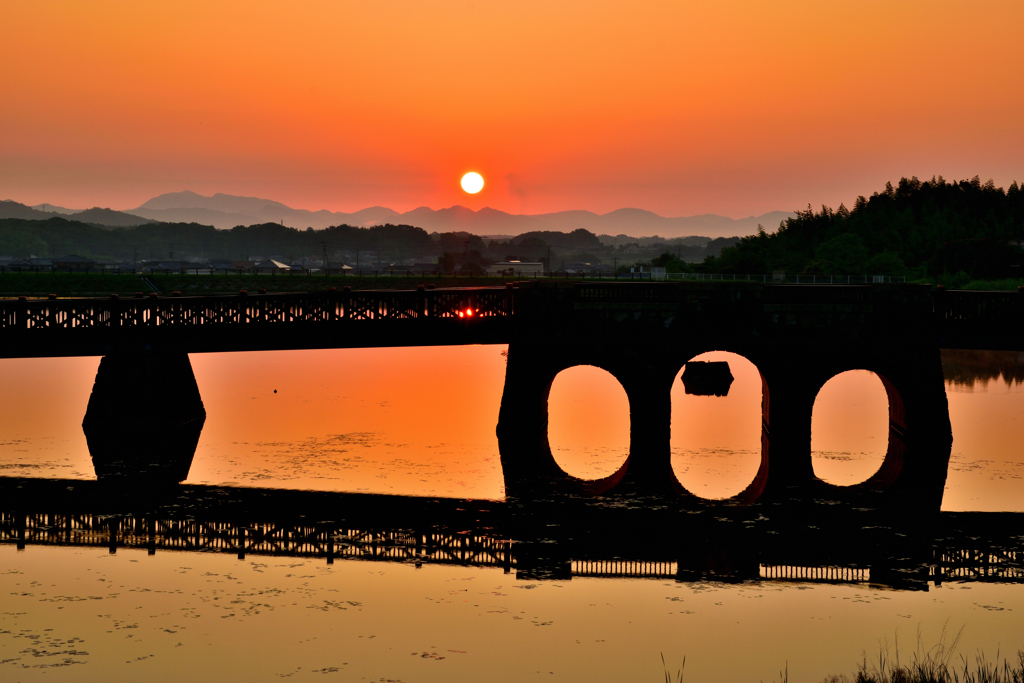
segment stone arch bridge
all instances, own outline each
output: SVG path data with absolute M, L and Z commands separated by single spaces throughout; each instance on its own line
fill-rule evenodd
M 860 504 L 938 511 L 948 464 L 951 434 L 939 354 L 939 348 L 1024 349 L 1024 293 L 950 292 L 914 285 L 823 286 L 732 283 L 611 283 L 561 284 L 526 282 L 495 288 L 358 291 L 199 297 L 15 300 L 0 301 L 0 357 L 103 355 L 83 425 L 98 477 L 130 476 L 178 481 L 185 480 L 206 414 L 186 354 L 203 352 L 502 343 L 510 346 L 497 434 L 508 494 L 610 494 L 614 489 L 635 495 L 672 496 L 704 505 L 678 485 L 670 465 L 671 384 L 685 362 L 704 351 L 725 350 L 747 357 L 760 371 L 763 385 L 761 466 L 753 483 L 729 504 L 828 497 Z M 593 365 L 609 371 L 623 386 L 629 399 L 631 426 L 629 457 L 619 471 L 603 481 L 579 481 L 563 473 L 554 462 L 547 439 L 547 398 L 554 376 L 574 365 Z M 871 479 L 856 487 L 831 487 L 813 476 L 810 454 L 811 410 L 818 391 L 832 376 L 851 369 L 870 369 L 881 378 L 889 398 L 889 445 L 883 465 Z M 142 388 L 156 385 L 164 390 L 146 393 L 146 405 L 136 399 Z

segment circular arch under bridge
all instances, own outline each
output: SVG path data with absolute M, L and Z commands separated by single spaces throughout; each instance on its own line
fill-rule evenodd
M 577 494 L 647 493 L 692 498 L 695 507 L 709 504 L 748 505 L 762 499 L 812 499 L 822 493 L 837 500 L 917 506 L 921 509 L 938 509 L 952 442 L 938 353 L 915 348 L 896 353 L 883 348 L 845 346 L 837 349 L 795 344 L 734 347 L 720 344 L 647 347 L 642 343 L 604 348 L 597 342 L 575 347 L 554 343 L 511 344 L 497 432 L 507 493 L 512 497 L 562 491 Z M 672 388 L 685 362 L 715 348 L 742 356 L 756 368 L 761 380 L 761 459 L 752 481 L 739 494 L 716 501 L 701 500 L 679 482 L 671 466 Z M 620 467 L 610 475 L 591 481 L 567 474 L 552 456 L 548 432 L 548 402 L 553 381 L 562 370 L 588 364 L 612 374 L 627 395 L 630 420 L 629 453 Z M 814 400 L 825 383 L 834 376 L 851 369 L 867 369 L 877 374 L 885 388 L 889 406 L 888 448 L 880 470 L 859 485 L 844 487 L 828 484 L 814 475 L 811 450 L 811 429 Z
M 813 402 L 811 433 L 812 465 L 814 476 L 825 484 L 841 487 L 864 485 L 884 467 L 892 439 L 890 432 L 890 404 L 903 401 L 890 382 L 888 390 L 880 375 L 869 370 L 856 369 L 844 371 L 828 379 L 818 391 Z M 889 468 L 893 466 L 894 453 L 890 458 Z
M 885 447 L 880 457 L 873 460 L 880 461 L 877 467 L 870 468 L 874 471 L 859 482 L 844 484 L 831 481 L 831 477 L 820 476 L 818 470 L 814 471 L 815 480 L 820 484 L 836 492 L 846 490 L 855 491 L 859 490 L 879 492 L 886 490 L 895 484 L 904 468 L 907 449 L 906 437 L 907 427 L 905 402 L 897 385 L 882 372 L 863 367 L 851 367 L 835 373 L 820 384 L 815 392 L 813 407 L 819 408 L 818 402 L 827 386 L 835 380 L 842 380 L 854 373 L 869 373 L 884 392 L 885 401 L 884 418 Z M 821 462 L 821 458 L 812 452 L 812 468 Z M 812 412 L 812 440 L 816 418 Z M 861 387 L 845 387 L 847 391 L 857 391 Z M 856 426 L 861 429 L 871 429 L 862 423 Z M 863 377 L 862 380 L 870 381 L 869 377 Z
M 582 482 L 587 488 L 607 490 L 608 486 L 618 482 L 624 474 L 630 448 L 630 418 L 629 399 L 620 381 L 610 371 L 591 365 L 576 365 L 562 370 L 554 377 L 548 391 L 548 417 L 547 432 L 549 447 L 555 463 L 566 475 Z
M 672 474 L 676 488 L 704 500 L 734 503 L 753 502 L 763 489 L 767 474 L 767 460 L 764 448 L 763 430 L 767 385 L 756 365 L 740 354 L 728 351 L 708 351 L 693 356 L 677 372 L 671 391 L 671 450 Z

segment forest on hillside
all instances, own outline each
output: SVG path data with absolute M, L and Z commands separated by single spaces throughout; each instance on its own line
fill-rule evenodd
M 809 207 L 781 224 L 775 233 L 762 230 L 721 251 L 719 257 L 709 257 L 696 269 L 711 273 L 770 273 L 781 270 L 791 274 L 839 275 L 858 274 L 943 278 L 997 279 L 1023 276 L 1021 242 L 1024 238 L 1024 190 L 1014 181 L 1006 191 L 980 179 L 948 182 L 940 176 L 927 181 L 907 177 L 868 198 L 858 197 L 851 210 L 843 205 L 834 210 L 825 206 L 818 212 Z
M 593 264 L 631 263 L 647 260 L 667 249 L 683 260 L 698 262 L 740 239 L 691 237 L 672 239 L 615 237 L 603 236 L 607 242 L 583 228 L 565 232 L 547 231 L 528 232 L 511 238 L 487 238 L 465 232 L 429 233 L 420 227 L 387 224 L 370 227 L 334 226 L 319 230 L 311 228 L 300 230 L 271 222 L 223 230 L 195 223 L 150 223 L 136 226 L 116 227 L 84 223 L 71 218 L 57 217 L 46 219 L 0 218 L 0 264 L 24 259 L 51 260 L 73 255 L 131 265 L 146 262 L 180 262 L 190 268 L 210 260 L 259 261 L 267 259 L 318 266 L 325 260 L 368 268 L 421 263 L 442 265 L 442 269 L 478 271 L 494 262 L 511 260 L 550 262 L 555 270 L 574 262 Z

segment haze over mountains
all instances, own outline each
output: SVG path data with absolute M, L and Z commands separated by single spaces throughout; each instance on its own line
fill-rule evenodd
M 133 209 L 122 212 L 96 208 L 81 212 L 45 203 L 31 208 L 11 201 L 0 202 L 0 217 L 32 218 L 45 219 L 58 216 L 101 225 L 122 226 L 156 221 L 206 224 L 222 229 L 271 222 L 301 229 L 309 227 L 319 229 L 342 224 L 364 227 L 386 223 L 412 225 L 433 232 L 464 231 L 479 235 L 502 235 L 513 236 L 532 231 L 553 231 L 568 232 L 581 228 L 597 234 L 626 235 L 641 237 L 657 235 L 668 238 L 696 235 L 711 237 L 743 236 L 755 233 L 759 224 L 769 231 L 775 231 L 781 221 L 794 215 L 790 212 L 779 211 L 738 219 L 709 214 L 686 217 L 663 217 L 645 210 L 626 208 L 602 215 L 581 210 L 532 215 L 512 214 L 489 208 L 476 211 L 460 206 L 436 210 L 424 207 L 401 213 L 379 205 L 351 213 L 294 209 L 274 200 L 219 194 L 208 197 L 189 191 L 162 194 Z
M 72 210 L 47 204 L 30 207 L 11 200 L 1 200 L 0 205 L 0 218 L 14 218 L 34 220 L 45 220 L 57 217 L 97 225 L 112 227 L 125 227 L 153 223 L 157 221 L 135 215 L 106 208 L 95 207 L 87 210 Z

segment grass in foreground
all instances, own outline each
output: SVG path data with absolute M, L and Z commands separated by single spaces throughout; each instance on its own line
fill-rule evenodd
M 891 656 L 888 645 L 883 645 L 875 662 L 869 664 L 866 658 L 858 667 L 857 672 L 851 676 L 843 674 L 828 676 L 821 683 L 1024 683 L 1024 649 L 1018 650 L 1015 665 L 996 653 L 995 661 L 990 662 L 981 652 L 975 658 L 973 664 L 961 655 L 957 657 L 955 652 L 960 636 L 959 632 L 947 645 L 944 630 L 938 644 L 926 651 L 921 644 L 919 633 L 917 652 L 912 655 L 909 663 L 901 663 L 897 641 L 895 656 Z M 686 658 L 675 674 L 669 669 L 662 654 L 665 683 L 683 683 Z M 788 683 L 788 664 L 779 674 L 781 683 Z
M 958 662 L 950 662 L 941 656 L 933 658 L 927 656 L 920 659 L 916 658 L 908 665 L 893 663 L 880 656 L 880 661 L 869 668 L 866 661 L 861 664 L 857 673 L 852 678 L 842 675 L 827 677 L 823 683 L 1024 683 L 1024 649 L 1017 653 L 1018 662 L 1013 666 L 1005 658 L 1000 666 L 998 652 L 995 663 L 987 661 L 983 654 L 977 655 L 973 669 L 965 658 L 961 657 Z

